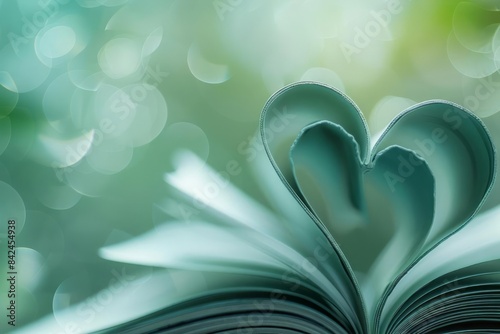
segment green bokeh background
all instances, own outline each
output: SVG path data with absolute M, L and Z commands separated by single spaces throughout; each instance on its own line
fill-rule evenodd
M 301 80 L 315 80 L 334 86 L 352 98 L 363 112 L 373 134 L 377 133 L 398 113 L 414 103 L 432 99 L 445 99 L 464 105 L 481 117 L 487 126 L 496 144 L 500 145 L 500 8 L 497 1 L 422 0 L 418 1 L 262 0 L 76 0 L 14 1 L 0 0 L 0 181 L 1 238 L 5 238 L 6 220 L 2 212 L 18 206 L 16 219 L 27 221 L 17 235 L 18 257 L 18 326 L 34 322 L 65 305 L 54 305 L 54 295 L 72 292 L 70 305 L 85 299 L 107 286 L 115 271 L 124 265 L 103 260 L 97 255 L 100 247 L 144 233 L 170 218 L 154 206 L 173 195 L 163 180 L 164 173 L 175 170 L 175 153 L 181 148 L 192 150 L 216 170 L 224 170 L 229 161 L 237 161 L 242 171 L 229 182 L 264 204 L 268 205 L 256 183 L 248 151 L 251 139 L 256 134 L 260 113 L 265 102 L 273 92 L 287 84 Z M 126 101 L 118 99 L 124 91 L 141 109 L 125 109 L 144 116 L 143 121 L 118 118 Z M 500 188 L 497 184 L 483 209 L 491 208 L 500 202 Z M 106 129 L 110 124 L 124 127 L 105 135 L 101 144 L 97 142 L 96 131 Z M 68 160 L 69 148 L 85 152 L 74 166 Z M 5 298 L 6 284 L 3 278 L 0 283 L 1 301 Z M 131 273 L 148 270 L 137 266 L 128 266 Z M 90 132 L 94 131 L 94 145 L 87 145 Z M 5 267 L 6 253 L 2 248 L 0 264 Z M 101 121 L 115 116 L 105 127 Z M 2 320 L 0 333 L 8 329 Z

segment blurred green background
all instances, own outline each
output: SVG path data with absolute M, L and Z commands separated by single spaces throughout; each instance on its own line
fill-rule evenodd
M 228 161 L 236 161 L 241 170 L 230 182 L 262 203 L 268 205 L 251 172 L 254 151 L 262 150 L 255 138 L 261 109 L 272 93 L 287 84 L 301 80 L 320 81 L 345 92 L 362 110 L 374 135 L 382 130 L 395 115 L 416 102 L 440 98 L 464 105 L 484 120 L 496 144 L 500 145 L 500 5 L 498 1 L 298 0 L 0 0 L 0 234 L 4 248 L 9 215 L 14 211 L 17 222 L 18 270 L 17 326 L 21 326 L 57 312 L 102 290 L 124 265 L 102 260 L 98 255 L 98 248 L 148 231 L 169 218 L 160 205 L 172 195 L 162 176 L 175 169 L 175 153 L 180 149 L 191 150 L 216 170 L 226 170 Z M 500 188 L 497 184 L 483 210 L 500 203 Z M 5 300 L 6 280 L 0 280 L 1 301 Z M 125 265 L 130 273 L 139 273 L 148 269 Z M 6 268 L 6 252 L 2 248 L 0 265 Z M 2 320 L 0 333 L 10 329 Z

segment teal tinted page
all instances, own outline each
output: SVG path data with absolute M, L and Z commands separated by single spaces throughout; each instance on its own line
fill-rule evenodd
M 452 323 L 458 315 L 484 321 L 499 314 L 498 227 L 500 188 L 494 181 L 497 173 L 495 147 L 500 145 L 500 7 L 496 1 L 316 0 L 267 1 L 217 0 L 0 0 L 0 310 L 0 333 L 82 333 L 152 329 L 162 316 L 224 310 L 231 307 L 255 316 L 227 321 L 231 329 L 247 332 L 261 326 L 265 332 L 388 333 L 431 331 L 437 322 Z M 458 301 L 467 307 L 465 313 L 449 314 Z M 220 323 L 195 330 L 215 333 Z M 299 323 L 277 316 L 289 311 Z M 462 324 L 446 330 L 460 332 Z M 461 300 L 461 290 L 471 294 Z

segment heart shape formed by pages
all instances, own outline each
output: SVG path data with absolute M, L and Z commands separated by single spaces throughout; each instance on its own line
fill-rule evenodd
M 387 128 L 371 149 L 366 122 L 356 105 L 345 95 L 329 87 L 314 82 L 301 82 L 286 87 L 274 94 L 265 105 L 261 120 L 261 132 L 265 149 L 280 178 L 328 238 L 351 272 L 352 278 L 361 283 L 369 275 L 373 300 L 380 297 L 387 285 L 421 255 L 464 226 L 480 207 L 492 185 L 495 167 L 495 152 L 489 134 L 480 119 L 456 104 L 438 100 L 421 103 L 401 113 Z

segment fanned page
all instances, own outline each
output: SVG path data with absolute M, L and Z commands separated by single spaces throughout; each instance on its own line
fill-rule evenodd
M 223 189 L 218 197 L 206 204 L 208 208 L 190 222 L 171 220 L 138 237 L 101 248 L 99 254 L 105 260 L 158 268 L 132 280 L 121 298 L 112 300 L 111 304 L 93 317 L 93 321 L 80 328 L 83 332 L 112 333 L 146 333 L 158 331 L 168 333 L 208 333 L 224 331 L 246 331 L 249 327 L 264 333 L 295 333 L 299 331 L 319 333 L 364 333 L 363 313 L 357 306 L 358 300 L 353 285 L 340 260 L 327 239 L 282 184 L 264 155 L 258 161 L 259 174 L 265 175 L 265 189 L 274 191 L 279 200 L 274 214 L 234 187 L 229 185 Z M 178 192 L 188 195 L 191 190 L 205 184 L 215 176 L 215 172 L 192 153 L 184 152 L 177 156 L 177 171 L 165 174 L 165 182 Z M 25 327 L 18 333 L 31 333 L 34 329 L 49 333 L 58 329 L 58 323 L 70 323 L 85 310 L 86 304 L 80 303 L 59 313 L 57 322 L 49 320 Z M 131 311 L 128 299 L 145 306 Z M 238 203 L 236 209 L 226 204 L 230 197 L 232 203 Z
M 199 295 L 190 289 L 185 289 L 184 304 L 171 303 L 171 306 L 148 317 L 154 324 L 151 328 L 166 327 L 169 333 L 202 333 L 220 330 L 241 330 L 248 325 L 266 333 L 291 332 L 300 328 L 307 332 L 330 333 L 366 332 L 363 316 L 352 282 L 341 261 L 329 242 L 292 196 L 284 187 L 266 158 L 262 156 L 258 162 L 259 174 L 265 176 L 265 190 L 275 190 L 282 215 L 273 215 L 248 197 L 242 195 L 235 188 L 227 187 L 210 205 L 217 215 L 206 214 L 206 221 L 192 222 L 187 226 L 182 222 L 171 222 L 140 238 L 101 249 L 101 256 L 109 260 L 189 270 L 201 270 L 214 276 L 213 286 L 206 289 L 205 295 Z M 213 177 L 213 171 L 199 162 L 195 156 L 183 152 L 179 157 L 179 170 L 165 176 L 166 181 L 186 193 L 197 183 L 204 184 L 203 179 Z M 256 214 L 250 219 L 239 215 L 224 204 L 228 198 Z M 117 333 L 140 330 L 146 319 L 140 318 L 125 327 L 119 326 L 115 329 Z M 211 312 L 213 321 L 207 331 L 207 316 L 195 312 Z M 189 168 L 194 168 L 201 179 L 193 180 Z M 256 321 L 253 317 L 257 311 L 267 314 Z M 221 213 L 230 218 L 224 223 L 220 223 Z M 242 308 L 237 317 L 233 315 L 235 308 Z M 193 327 L 185 327 L 184 323 L 200 324 Z

